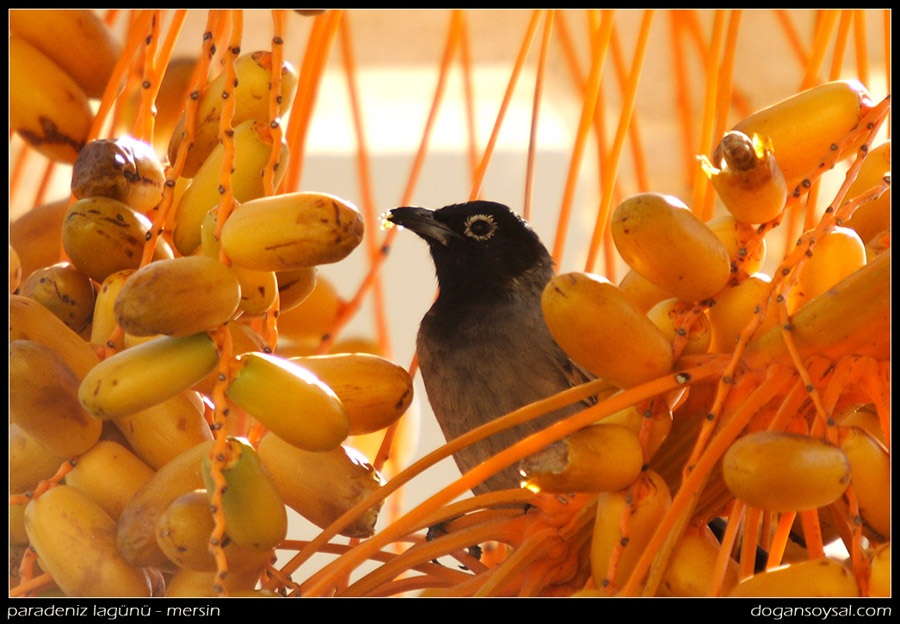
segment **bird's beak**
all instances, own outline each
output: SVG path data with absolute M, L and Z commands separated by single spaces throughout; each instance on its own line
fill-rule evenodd
M 434 211 L 418 207 L 400 207 L 388 211 L 384 217 L 386 221 L 408 229 L 430 242 L 437 242 L 447 247 L 450 240 L 460 236 L 444 224 L 434 219 Z

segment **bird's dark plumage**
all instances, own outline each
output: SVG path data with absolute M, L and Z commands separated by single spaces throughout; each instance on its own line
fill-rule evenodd
M 554 274 L 552 258 L 531 227 L 502 203 L 475 201 L 447 206 L 436 211 L 414 207 L 397 208 L 388 212 L 387 219 L 416 233 L 428 243 L 435 267 L 439 288 L 438 297 L 421 322 L 417 338 L 419 364 L 428 399 L 445 436 L 449 440 L 513 410 L 586 381 L 590 377 L 572 362 L 550 335 L 541 310 L 541 293 Z M 454 455 L 458 466 L 463 473 L 515 442 L 585 407 L 580 403 L 488 438 Z M 476 493 L 519 486 L 519 478 L 515 465 L 475 489 Z

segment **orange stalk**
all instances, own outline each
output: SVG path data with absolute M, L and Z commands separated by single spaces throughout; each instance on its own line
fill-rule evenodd
M 504 519 L 497 519 L 463 531 L 450 533 L 415 545 L 353 583 L 338 594 L 342 597 L 350 597 L 369 596 L 377 589 L 407 570 L 411 570 L 448 554 L 465 550 L 473 545 L 495 538 L 497 527 L 503 524 Z
M 756 507 L 747 506 L 745 516 L 742 525 L 742 536 L 739 559 L 738 581 L 748 578 L 754 574 L 757 548 L 759 544 L 760 526 L 762 510 Z
M 710 139 L 709 150 L 727 130 L 729 121 L 730 106 L 734 96 L 733 78 L 736 48 L 731 42 L 737 41 L 740 31 L 741 18 L 743 14 L 741 10 L 729 10 L 721 62 L 718 68 L 718 82 L 716 90 L 717 103 L 713 123 L 713 130 Z M 717 196 L 707 176 L 703 176 L 704 192 L 704 202 L 700 209 L 700 216 L 703 221 L 707 221 L 713 217 Z
M 664 543 L 669 547 L 673 546 L 691 513 L 712 469 L 735 439 L 740 435 L 755 412 L 754 405 L 762 402 L 762 397 L 770 397 L 778 391 L 784 383 L 784 375 L 771 374 L 752 392 L 753 401 L 744 402 L 728 420 L 723 423 L 706 448 L 698 457 L 695 464 L 686 466 L 685 474 L 678 492 L 674 494 L 672 503 L 636 565 L 628 581 L 622 588 L 622 595 L 633 596 L 638 594 L 642 580 L 659 557 L 667 558 L 667 552 L 663 552 Z M 654 587 L 646 590 L 652 592 Z
M 156 65 L 155 58 L 159 45 L 161 10 L 155 9 L 152 13 L 148 31 L 144 40 L 145 44 L 143 50 L 143 80 L 141 86 L 141 102 L 135 123 L 136 138 L 146 141 L 152 140 L 154 124 L 153 105 L 158 87 L 158 73 L 155 69 Z M 165 59 L 166 64 L 169 59 Z
M 21 180 L 27 167 L 26 166 L 29 159 L 36 154 L 32 148 L 25 143 L 21 142 L 15 158 L 11 159 L 10 174 L 9 173 L 10 204 L 13 204 L 12 197 L 21 184 Z M 34 199 L 29 206 L 35 206 L 39 204 L 39 199 Z M 14 133 L 10 128 L 10 140 L 11 146 L 13 141 Z M 52 160 L 47 165 L 47 170 L 52 166 Z
M 781 9 L 775 11 L 775 15 L 797 59 L 799 65 L 804 68 L 808 66 L 810 57 L 787 10 Z
M 243 32 L 243 11 L 234 9 L 231 13 L 232 19 L 232 28 L 231 35 L 224 58 L 224 69 L 226 77 L 222 94 L 223 104 L 219 124 L 219 142 L 224 146 L 224 154 L 219 179 L 220 198 L 216 222 L 216 238 L 220 236 L 221 230 L 234 208 L 234 197 L 231 179 L 236 157 L 233 128 L 232 123 L 236 106 L 235 90 L 236 86 L 236 77 L 235 62 L 239 55 Z M 229 264 L 223 249 L 220 253 L 220 258 L 224 263 Z M 278 149 L 277 144 L 273 149 Z
M 226 415 L 229 404 L 225 393 L 234 369 L 231 332 L 222 325 L 211 333 L 219 350 L 218 379 L 212 391 L 212 397 L 214 405 L 212 429 L 215 437 L 214 445 L 210 452 L 210 476 L 215 488 L 210 497 L 210 503 L 215 526 L 210 537 L 209 549 L 216 562 L 217 579 L 224 579 L 228 572 L 228 563 L 223 547 L 227 527 L 222 505 L 222 499 L 227 483 L 222 472 L 222 467 L 230 458 L 230 448 L 227 437 L 233 432 L 228 432 Z M 214 589 L 219 596 L 227 596 L 227 592 L 221 582 L 215 582 Z
M 273 30 L 271 49 L 271 80 L 269 88 L 268 116 L 272 142 L 271 151 L 263 174 L 264 192 L 266 196 L 274 195 L 276 191 L 274 184 L 275 171 L 278 166 L 285 166 L 279 162 L 284 131 L 281 121 L 281 112 L 282 70 L 284 59 L 284 10 L 272 10 Z
M 103 20 L 106 25 L 112 27 L 119 16 L 120 12 L 120 9 L 109 9 L 104 12 Z
M 628 127 L 628 137 L 634 168 L 635 184 L 637 191 L 647 191 L 652 187 L 648 177 L 646 158 L 641 136 L 637 111 L 633 109 L 631 120 Z M 620 37 L 616 29 L 611 40 L 614 64 L 620 92 L 625 93 L 629 92 L 629 82 L 635 79 L 634 72 L 628 74 L 621 48 Z
M 565 19 L 566 12 L 560 12 L 557 21 L 560 38 L 571 77 L 583 100 L 586 90 L 586 82 L 577 57 Z M 598 176 L 602 185 L 605 181 L 604 172 L 607 155 L 606 145 L 605 106 L 595 106 L 593 121 L 596 143 Z M 624 90 L 626 81 L 624 64 L 618 42 L 617 31 L 615 26 L 610 35 L 610 42 L 617 75 L 619 79 L 620 89 Z M 615 251 L 607 231 L 604 237 L 606 245 L 604 249 L 606 266 L 605 276 L 612 280 L 615 278 Z M 639 144 L 636 125 L 632 124 L 632 138 Z M 619 199 L 618 184 L 613 179 L 615 201 Z M 602 100 L 602 83 L 598 86 L 597 99 Z M 638 154 L 640 147 L 634 148 L 636 161 L 640 161 Z M 589 19 L 588 24 L 596 28 L 595 19 Z M 593 18 L 595 13 L 591 12 L 589 16 Z
M 817 559 L 825 556 L 823 539 L 819 520 L 818 509 L 813 509 L 799 512 L 804 538 L 804 543 L 810 559 Z
M 504 584 L 518 578 L 531 576 L 523 574 L 527 571 L 533 575 L 534 571 L 529 569 L 535 557 L 539 556 L 546 547 L 547 542 L 555 537 L 554 529 L 545 529 L 544 531 L 534 534 L 527 539 L 514 551 L 509 560 L 504 564 L 503 569 L 504 574 L 492 574 L 475 594 L 476 597 L 501 596 Z
M 861 385 L 866 391 L 871 401 L 875 405 L 882 431 L 885 439 L 886 446 L 890 451 L 890 433 L 891 429 L 890 422 L 890 362 L 876 362 L 872 360 L 866 360 L 867 372 L 862 375 Z
M 355 517 L 392 493 L 421 473 L 465 446 L 502 430 L 585 398 L 596 392 L 598 387 L 602 387 L 605 382 L 591 382 L 529 405 L 479 427 L 449 442 L 407 467 L 374 493 L 345 513 L 311 543 L 311 550 L 332 538 Z M 474 476 L 470 473 L 434 495 L 414 510 L 393 523 L 382 532 L 360 545 L 360 549 L 379 548 L 399 536 L 410 532 L 410 527 L 417 526 L 423 517 L 430 516 L 438 507 L 470 489 L 477 483 L 477 470 Z M 288 563 L 288 570 L 297 569 L 313 552 L 302 552 Z M 503 496 L 531 496 L 530 492 L 504 491 Z M 350 567 L 356 564 L 351 556 L 343 565 Z M 365 551 L 357 556 L 365 559 Z M 502 466 L 494 471 L 502 470 Z
M 868 45 L 866 27 L 866 12 L 858 9 L 854 11 L 853 21 L 856 65 L 856 76 L 862 83 L 866 85 L 870 84 L 870 73 L 868 59 Z
M 174 188 L 183 168 L 188 154 L 188 150 L 194 139 L 194 131 L 196 124 L 199 99 L 206 85 L 210 64 L 215 53 L 217 39 L 214 33 L 219 31 L 221 21 L 219 11 L 208 11 L 206 26 L 202 38 L 202 50 L 192 76 L 189 89 L 189 96 L 185 104 L 185 134 L 177 152 L 174 163 L 166 168 L 166 182 L 162 199 L 158 207 L 158 213 L 154 218 L 154 226 L 151 232 L 152 238 L 145 247 L 141 265 L 148 263 L 152 257 L 156 242 L 156 238 L 161 230 L 171 233 L 174 222 L 175 211 L 171 210 L 174 197 Z
M 639 81 L 652 23 L 653 10 L 646 10 L 643 14 L 629 80 L 623 96 L 623 105 L 606 168 L 601 177 L 605 180 L 612 180 L 617 177 L 619 161 L 629 129 L 635 105 Z M 596 258 L 611 211 L 613 184 L 606 184 L 602 191 L 601 200 L 592 239 L 589 247 L 586 268 L 588 272 L 594 271 Z
M 786 545 L 797 514 L 796 512 L 786 512 L 779 515 L 779 519 L 768 550 L 768 558 L 765 569 L 767 571 L 779 566 L 781 563 Z
M 436 90 L 417 152 L 415 156 L 404 193 L 400 201 L 400 205 L 408 205 L 410 201 L 427 153 L 428 144 L 443 94 L 452 59 L 462 35 L 462 13 L 454 10 L 451 14 L 451 22 L 440 68 Z M 398 229 L 392 228 L 386 234 L 380 249 L 380 256 L 374 260 L 354 298 L 348 302 L 335 324 L 334 331 L 342 327 L 361 306 L 362 298 L 368 287 L 377 282 L 379 269 Z M 327 337 L 318 347 L 319 352 L 326 350 L 334 337 Z M 293 147 L 294 143 L 289 136 L 289 144 Z M 298 93 L 301 87 L 298 83 Z M 311 34 L 311 46 L 313 40 Z
M 296 93 L 304 95 L 300 100 L 294 102 L 288 123 L 287 140 L 291 148 L 291 157 L 289 169 L 282 181 L 282 189 L 295 190 L 300 188 L 305 151 L 306 139 L 322 75 L 325 69 L 331 45 L 336 35 L 338 27 L 343 16 L 343 10 L 329 10 L 314 18 L 312 29 L 299 74 Z
M 50 185 L 53 176 L 57 169 L 57 163 L 54 161 L 48 161 L 36 190 L 34 205 L 40 205 L 45 202 L 45 197 Z
M 100 137 L 100 133 L 118 95 L 119 85 L 123 83 L 127 74 L 130 61 L 145 37 L 153 15 L 152 10 L 142 10 L 138 15 L 135 22 L 129 30 L 127 39 L 122 49 L 122 53 L 117 61 L 109 82 L 105 89 L 88 136 L 88 141 L 93 140 Z
M 438 80 L 419 146 L 413 161 L 412 167 L 399 205 L 404 206 L 410 203 L 427 152 L 428 144 L 440 104 L 442 100 L 453 56 L 460 43 L 463 27 L 463 16 L 460 10 L 452 10 L 450 24 L 438 75 Z M 394 230 L 388 232 L 389 237 Z
M 29 493 L 10 496 L 10 504 L 26 504 L 31 500 L 35 499 L 48 490 L 60 484 L 68 473 L 73 470 L 77 462 L 77 458 L 71 458 L 63 461 L 54 475 L 42 481 Z
M 462 75 L 463 95 L 467 136 L 467 154 L 472 178 L 474 183 L 474 177 L 478 164 L 478 148 L 473 81 L 473 76 L 470 41 L 465 12 L 462 16 L 460 38 L 460 62 Z
M 790 388 L 785 397 L 781 402 L 772 420 L 766 429 L 773 431 L 782 431 L 787 429 L 793 420 L 800 412 L 802 405 L 807 399 L 806 390 L 805 386 L 801 380 L 797 379 Z
M 838 21 L 837 30 L 834 40 L 834 46 L 828 80 L 837 80 L 840 78 L 848 41 L 855 11 L 849 10 L 845 10 L 840 13 Z
M 584 92 L 584 99 L 579 124 L 567 177 L 552 254 L 553 260 L 560 267 L 574 198 L 575 189 L 586 142 L 593 122 L 604 62 L 612 30 L 613 16 L 611 11 L 603 10 L 601 22 L 592 39 L 594 54 L 591 67 Z
M 695 144 L 701 153 L 706 153 L 713 144 L 713 138 L 719 89 L 720 56 L 725 38 L 725 10 L 715 10 L 713 26 L 705 67 L 706 85 L 705 85 L 699 137 Z M 691 210 L 702 220 L 706 220 L 709 216 L 705 214 L 707 202 L 706 197 L 712 188 L 708 178 L 701 167 L 694 165 L 692 178 L 693 198 L 690 204 Z
M 803 231 L 808 230 L 815 226 L 818 217 L 817 210 L 821 186 L 817 181 L 812 184 L 805 200 L 806 205 L 806 209 L 803 213 L 804 218 L 803 227 Z M 786 251 L 785 256 L 789 252 Z
M 811 56 L 805 68 L 806 72 L 798 90 L 804 90 L 821 82 L 821 72 L 827 47 L 836 26 L 840 11 L 836 10 L 819 10 L 815 38 L 813 44 Z
M 540 433 L 521 440 L 465 474 L 461 478 L 433 495 L 423 503 L 394 522 L 371 539 L 362 543 L 345 557 L 311 577 L 306 591 L 314 595 L 330 584 L 328 579 L 355 567 L 373 551 L 408 531 L 408 527 L 416 524 L 435 509 L 471 489 L 473 486 L 518 460 L 586 425 L 645 398 L 667 392 L 680 387 L 682 383 L 700 381 L 720 371 L 721 360 L 715 359 L 680 374 L 656 380 L 627 390 L 551 426 Z M 472 442 L 589 396 L 606 383 L 601 380 L 584 384 L 519 409 L 475 429 L 453 440 L 420 460 L 399 474 L 377 492 L 346 513 L 316 539 L 328 540 L 335 532 L 333 527 L 338 525 L 338 530 L 356 514 L 369 507 L 375 499 L 385 496 L 423 470 Z
M 689 84 L 684 42 L 685 24 L 686 18 L 682 11 L 671 11 L 669 17 L 670 45 L 674 68 L 674 80 L 678 126 L 681 138 L 683 168 L 686 179 L 689 184 L 696 164 L 696 151 L 693 145 L 693 138 L 695 134 L 695 125 L 693 109 L 692 90 Z
M 147 79 L 151 85 L 143 93 L 142 109 L 151 110 L 157 97 L 162 81 L 171 59 L 177 40 L 180 35 L 187 16 L 187 11 L 183 9 L 175 10 L 165 38 L 153 62 L 150 75 Z M 144 139 L 149 142 L 153 139 L 152 123 L 149 132 Z
M 730 561 L 746 509 L 745 504 L 739 500 L 735 500 L 729 513 L 725 531 L 711 575 L 710 583 L 707 593 L 710 597 L 720 595 L 728 564 Z
M 480 194 L 483 180 L 499 134 L 510 101 L 537 29 L 541 14 L 541 10 L 534 10 L 532 14 L 510 78 L 499 109 L 493 129 L 474 175 L 473 185 L 470 191 L 469 199 L 474 201 Z
M 867 573 L 869 562 L 863 546 L 862 525 L 858 500 L 852 482 L 844 493 L 848 506 L 848 515 L 850 520 L 851 542 L 849 547 L 853 572 L 865 596 L 868 580 Z
M 833 413 L 840 397 L 848 388 L 850 384 L 861 378 L 860 371 L 865 369 L 865 363 L 870 360 L 851 356 L 832 363 L 827 373 L 829 379 L 821 395 L 821 401 L 824 412 L 830 417 Z M 826 427 L 825 422 L 821 422 L 819 426 Z M 825 380 L 826 375 L 822 375 L 820 379 Z M 830 442 L 837 442 L 833 438 Z
M 546 63 L 556 10 L 549 10 L 544 13 L 544 27 L 538 61 L 534 90 L 526 169 L 523 215 L 526 220 L 531 220 L 533 191 L 535 174 L 534 169 L 537 150 L 537 131 L 540 114 L 540 106 L 546 70 Z
M 11 598 L 27 596 L 31 593 L 53 584 L 54 580 L 52 576 L 49 572 L 45 572 L 37 576 L 26 580 L 23 579 L 18 585 L 9 589 L 9 597 Z
M 374 224 L 378 222 L 370 166 L 371 159 L 367 145 L 362 103 L 358 91 L 356 77 L 356 61 L 352 43 L 349 14 L 346 14 L 340 25 L 340 40 L 342 47 L 342 54 L 357 146 L 357 162 L 362 211 L 366 222 Z M 377 231 L 373 228 L 366 231 L 366 242 L 369 258 L 371 281 L 370 283 L 374 301 L 375 331 L 381 353 L 389 356 L 391 351 L 389 327 L 382 281 L 378 270 L 385 257 L 380 243 L 377 239 Z M 360 286 L 354 299 L 361 299 L 366 291 L 365 284 Z

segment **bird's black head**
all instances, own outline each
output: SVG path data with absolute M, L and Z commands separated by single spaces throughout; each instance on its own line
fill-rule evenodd
M 536 234 L 524 220 L 503 204 L 487 201 L 475 201 L 451 205 L 434 211 L 416 207 L 395 208 L 385 216 L 388 221 L 413 231 L 428 243 L 433 260 L 441 292 L 468 297 L 477 297 L 498 289 L 507 289 L 528 276 L 541 287 L 552 277 L 552 261 L 548 252 Z

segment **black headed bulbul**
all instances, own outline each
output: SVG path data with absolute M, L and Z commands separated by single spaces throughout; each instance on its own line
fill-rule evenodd
M 574 364 L 553 339 L 544 320 L 541 307 L 542 290 L 554 275 L 553 259 L 529 224 L 503 204 L 487 201 L 471 201 L 433 210 L 417 207 L 400 207 L 387 212 L 386 219 L 417 234 L 427 242 L 435 267 L 439 294 L 422 320 L 417 334 L 416 349 L 421 373 L 430 405 L 448 441 L 511 411 L 589 380 L 591 376 Z M 463 473 L 514 443 L 587 406 L 581 402 L 497 434 L 455 453 L 455 461 Z M 514 465 L 472 490 L 476 493 L 518 487 L 521 479 Z
M 551 256 L 530 225 L 504 205 L 486 200 L 450 205 L 434 211 L 417 207 L 400 207 L 387 212 L 386 220 L 413 231 L 427 242 L 433 259 L 439 287 L 437 299 L 421 321 L 416 344 L 419 365 L 429 402 L 447 441 L 520 407 L 593 379 L 592 375 L 574 363 L 552 338 L 542 315 L 541 300 L 543 289 L 555 274 Z M 499 433 L 454 454 L 459 469 L 464 473 L 499 451 L 561 419 L 579 411 L 596 401 L 592 398 Z M 515 464 L 473 489 L 476 494 L 519 486 L 520 477 Z M 716 518 L 711 525 L 721 534 L 725 521 Z M 766 552 L 757 548 L 757 567 L 766 560 Z

